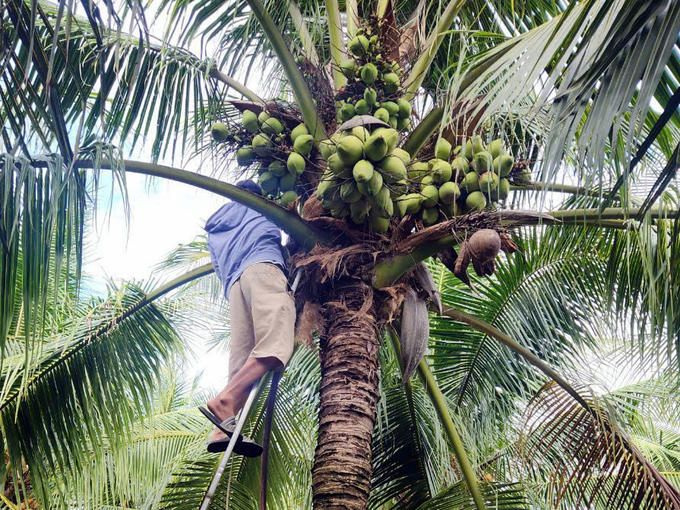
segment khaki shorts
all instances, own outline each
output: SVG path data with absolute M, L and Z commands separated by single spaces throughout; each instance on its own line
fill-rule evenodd
M 248 267 L 231 287 L 229 295 L 231 332 L 231 349 L 229 365 L 229 379 L 233 378 L 249 357 L 259 358 L 276 357 L 284 367 L 292 355 L 294 345 L 295 309 L 294 299 L 288 291 L 286 278 L 279 266 L 269 263 L 257 263 Z

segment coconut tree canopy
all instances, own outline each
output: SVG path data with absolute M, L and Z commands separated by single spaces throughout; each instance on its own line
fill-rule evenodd
M 90 460 L 127 463 L 121 449 L 140 416 L 149 414 L 162 363 L 182 342 L 156 301 L 212 271 L 207 264 L 154 289 L 128 288 L 116 299 L 84 308 L 78 297 L 84 236 L 103 177 L 124 191 L 128 171 L 202 188 L 251 207 L 276 223 L 300 245 L 289 264 L 303 275 L 298 297 L 300 333 L 319 349 L 320 365 L 302 347 L 281 387 L 287 419 L 274 428 L 273 481 L 285 468 L 300 474 L 299 484 L 274 480 L 273 505 L 283 506 L 293 494 L 302 507 L 329 508 L 575 507 L 680 508 L 680 495 L 674 485 L 674 434 L 668 447 L 654 435 L 661 422 L 675 423 L 646 384 L 668 388 L 677 370 L 678 292 L 677 198 L 680 6 L 671 1 L 483 2 L 267 2 L 52 3 L 11 0 L 3 11 L 0 110 L 2 121 L 0 304 L 3 433 L 13 474 L 26 462 L 37 501 L 77 501 L 88 484 L 103 484 L 95 505 L 189 508 L 203 500 L 205 481 L 194 452 L 175 453 L 163 480 L 146 477 L 164 496 L 145 502 L 106 474 L 88 480 Z M 603 389 L 578 370 L 615 345 L 641 383 L 626 394 Z M 234 505 L 252 506 L 257 467 L 240 459 L 235 465 Z M 315 431 L 313 445 L 302 440 L 291 419 L 297 390 L 307 397 L 303 422 Z M 240 190 L 227 181 L 256 175 L 265 197 Z M 117 335 L 132 340 L 114 354 L 110 348 Z M 651 447 L 630 436 L 633 429 L 653 438 Z M 297 439 L 288 457 L 279 433 Z M 193 160 L 206 162 L 196 172 L 181 169 Z M 60 304 L 75 302 L 64 320 Z

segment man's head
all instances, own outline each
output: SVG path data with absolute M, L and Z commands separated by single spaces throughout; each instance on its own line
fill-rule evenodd
M 248 180 L 239 181 L 236 185 L 238 187 L 259 195 L 261 195 L 261 189 L 259 185 L 249 178 Z

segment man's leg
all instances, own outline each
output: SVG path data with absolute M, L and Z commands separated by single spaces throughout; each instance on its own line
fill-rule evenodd
M 240 369 L 230 364 L 230 370 L 234 371 L 228 384 L 216 397 L 207 403 L 209 409 L 221 420 L 234 416 L 243 406 L 253 385 L 268 371 L 281 370 L 292 354 L 294 339 L 295 309 L 294 300 L 287 290 L 287 281 L 281 269 L 272 264 L 265 263 L 252 265 L 242 274 L 238 282 L 238 296 L 231 296 L 235 291 L 233 286 L 230 295 L 232 334 L 232 355 L 234 354 L 235 344 L 234 332 L 248 323 L 254 337 L 254 347 L 248 358 Z M 247 313 L 241 310 L 242 305 L 246 307 Z
M 276 357 L 260 358 L 254 358 L 250 357 L 222 391 L 207 403 L 209 410 L 222 420 L 235 415 L 242 409 L 253 386 L 267 372 L 281 368 L 281 363 Z

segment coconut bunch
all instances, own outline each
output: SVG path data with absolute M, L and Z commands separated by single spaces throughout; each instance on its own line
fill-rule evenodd
M 337 114 L 340 123 L 345 122 L 357 115 L 372 115 L 400 132 L 410 130 L 411 103 L 400 96 L 402 69 L 397 62 L 386 59 L 381 53 L 381 43 L 378 35 L 371 35 L 371 28 L 357 29 L 356 35 L 348 42 L 347 48 L 350 58 L 344 59 L 339 63 L 342 73 L 348 78 L 348 83 L 338 95 Z
M 314 142 L 305 125 L 301 123 L 291 130 L 279 119 L 264 110 L 258 114 L 246 109 L 242 115 L 242 125 L 251 135 L 236 152 L 237 164 L 246 167 L 258 163 L 258 179 L 263 195 L 280 202 L 282 206 L 287 207 L 294 203 L 298 196 L 295 190 L 299 177 L 306 168 L 306 158 L 314 149 Z M 224 141 L 228 128 L 223 123 L 215 123 L 212 128 L 213 139 L 218 142 Z
M 480 136 L 476 136 L 452 150 L 450 143 L 443 138 L 438 139 L 434 148 L 434 158 L 426 162 L 414 162 L 409 169 L 409 178 L 420 182 L 420 190 L 404 197 L 408 214 L 420 213 L 424 225 L 432 225 L 438 221 L 492 207 L 494 203 L 507 198 L 510 190 L 509 176 L 514 166 L 514 158 L 505 148 L 501 139 L 493 140 L 487 147 Z
M 325 209 L 335 218 L 347 218 L 357 225 L 368 224 L 373 232 L 384 233 L 389 229 L 390 218 L 398 212 L 396 204 L 408 189 L 407 174 L 407 166 L 410 162 L 410 155 L 404 150 L 396 147 L 399 137 L 398 132 L 393 128 L 371 125 L 361 125 L 337 132 L 330 139 L 320 142 L 319 149 L 327 164 L 327 169 L 323 174 L 317 189 L 317 198 Z

